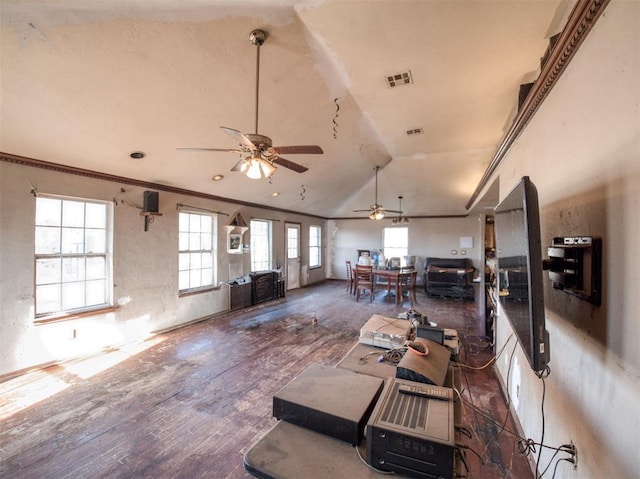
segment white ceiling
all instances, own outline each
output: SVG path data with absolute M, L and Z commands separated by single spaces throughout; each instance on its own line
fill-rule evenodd
M 77 0 L 19 1 L 2 0 L 0 151 L 264 205 L 328 217 L 354 217 L 352 210 L 366 208 L 374 201 L 374 167 L 380 165 L 378 203 L 397 210 L 399 194 L 406 216 L 466 214 L 466 205 L 516 113 L 519 85 L 534 80 L 550 36 L 560 31 L 574 0 L 339 0 L 246 0 Z M 302 174 L 280 167 L 271 180 L 251 180 L 230 170 L 240 158 L 234 153 L 176 151 L 177 147 L 236 148 L 236 142 L 218 127 L 224 126 L 254 134 L 256 51 L 248 36 L 256 27 L 267 31 L 267 40 L 261 48 L 259 132 L 272 138 L 274 145 L 320 144 L 325 154 L 285 156 L 310 168 Z M 386 75 L 411 71 L 413 84 L 389 89 L 385 81 Z M 137 149 L 146 152 L 146 158 L 134 161 L 128 155 Z M 408 136 L 405 131 L 421 127 L 425 134 Z M 211 181 L 214 174 L 224 174 L 222 182 Z

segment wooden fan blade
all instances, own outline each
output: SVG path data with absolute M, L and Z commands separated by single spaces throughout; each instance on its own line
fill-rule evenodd
M 316 145 L 299 145 L 297 146 L 284 146 L 272 147 L 270 150 L 277 154 L 323 154 L 323 151 L 321 147 Z
M 253 142 L 241 132 L 237 130 L 225 127 L 220 127 L 223 131 L 233 137 L 241 144 L 252 150 L 258 149 L 253 143 Z
M 386 209 L 387 208 L 382 208 L 382 212 L 383 211 L 386 213 L 395 213 L 400 214 L 404 213 L 402 211 Z
M 210 148 L 190 147 L 178 147 L 177 150 L 182 151 L 209 151 L 224 152 L 243 153 L 243 150 L 235 149 L 231 148 L 218 149 L 220 148 Z
M 299 173 L 302 173 L 308 170 L 308 168 L 281 157 L 277 156 L 269 159 L 274 163 L 278 165 L 285 167 Z
M 359 210 L 353 210 L 353 212 L 371 212 L 375 210 L 370 209 L 361 209 Z

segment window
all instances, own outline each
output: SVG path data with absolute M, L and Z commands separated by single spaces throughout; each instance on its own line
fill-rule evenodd
M 251 271 L 263 271 L 272 269 L 271 262 L 271 239 L 272 233 L 271 222 L 264 220 L 251 220 L 250 224 L 251 252 Z
M 179 272 L 178 287 L 180 292 L 209 288 L 217 283 L 216 276 L 216 220 L 216 215 L 187 212 L 179 212 Z
M 383 245 L 385 258 L 400 257 L 408 255 L 408 227 L 385 227 L 383 231 Z
M 300 225 L 287 225 L 286 229 L 287 233 L 287 259 L 299 259 L 300 257 L 299 249 L 300 241 Z
M 111 229 L 112 208 L 111 203 L 70 198 L 47 196 L 37 196 L 36 201 L 35 238 L 35 317 L 51 316 L 97 309 L 111 306 L 112 289 L 111 262 Z
M 312 225 L 309 230 L 309 268 L 316 268 L 321 266 L 321 227 Z

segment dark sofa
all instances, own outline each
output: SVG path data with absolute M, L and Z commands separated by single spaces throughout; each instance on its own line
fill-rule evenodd
M 423 278 L 425 293 L 431 296 L 443 296 L 467 299 L 474 299 L 474 292 L 473 281 L 475 269 L 470 258 L 439 258 L 427 257 L 425 260 Z

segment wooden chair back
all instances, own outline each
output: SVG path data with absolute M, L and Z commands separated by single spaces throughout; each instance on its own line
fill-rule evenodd
M 355 292 L 353 288 L 354 284 L 354 275 L 351 261 L 347 259 L 346 264 L 347 286 L 347 290 L 351 294 Z
M 372 266 L 367 266 L 356 264 L 355 271 L 355 275 L 356 301 L 358 301 L 360 296 L 361 292 L 368 291 L 370 296 L 370 301 L 373 301 L 374 295 L 374 287 L 375 283 L 374 279 L 373 268 Z

